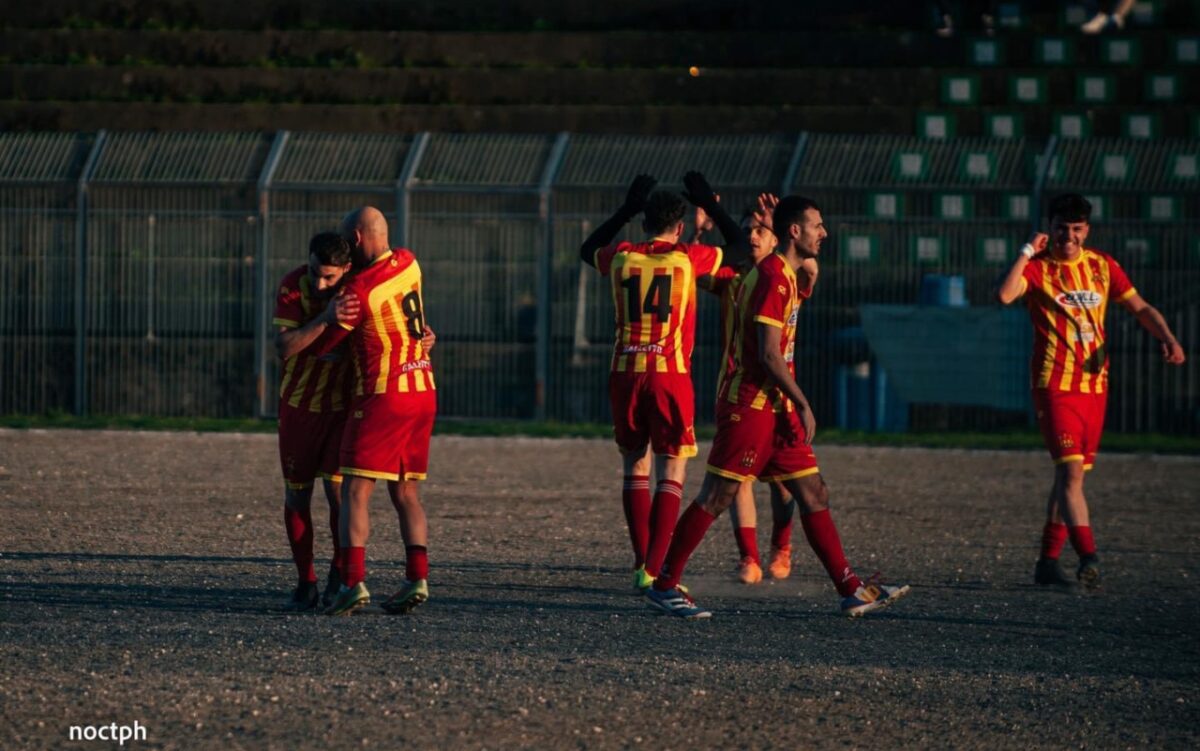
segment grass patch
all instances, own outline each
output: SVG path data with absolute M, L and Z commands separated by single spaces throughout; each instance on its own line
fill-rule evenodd
M 104 429 L 170 431 L 274 433 L 277 428 L 274 419 L 119 416 L 100 416 L 78 417 L 63 413 L 53 413 L 46 415 L 16 415 L 0 416 L 0 427 L 19 429 Z M 818 428 L 817 445 L 853 445 L 955 449 L 1039 450 L 1043 448 L 1042 438 L 1037 431 L 872 433 Z M 505 437 L 510 436 L 611 439 L 612 429 L 608 424 L 512 420 L 476 420 L 456 418 L 439 418 L 434 433 L 441 435 Z M 1100 453 L 1152 453 L 1200 456 L 1200 436 L 1106 433 Z M 716 429 L 710 425 L 697 426 L 697 436 L 702 440 L 711 440 Z

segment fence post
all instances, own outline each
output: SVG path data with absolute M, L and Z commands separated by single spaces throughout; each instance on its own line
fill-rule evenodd
M 1041 214 L 1040 203 L 1046 180 L 1049 174 L 1050 168 L 1059 140 L 1057 135 L 1051 135 L 1043 152 L 1038 168 L 1031 198 L 1030 212 L 1031 232 L 1036 232 L 1039 228 L 1039 221 Z
M 104 148 L 107 137 L 107 130 L 99 130 L 77 182 L 76 256 L 75 263 L 75 283 L 74 402 L 74 411 L 77 416 L 84 416 L 88 412 L 85 356 L 86 358 L 87 296 L 87 276 L 88 194 L 89 184 Z
M 551 331 L 551 283 L 554 267 L 554 251 L 552 197 L 553 185 L 565 156 L 569 142 L 569 134 L 561 131 L 556 138 L 546 162 L 538 187 L 539 206 L 538 214 L 543 233 L 543 246 L 541 250 L 538 268 L 537 283 L 535 367 L 535 417 L 539 420 L 546 420 L 546 394 L 549 366 Z
M 396 195 L 397 233 L 398 245 L 405 248 L 409 247 L 409 237 L 411 188 L 415 178 L 416 172 L 419 167 L 430 140 L 430 133 L 422 132 L 417 134 L 407 154 L 395 187 Z
M 807 131 L 802 131 L 798 136 L 786 169 L 780 189 L 779 194 L 781 198 L 790 194 L 791 190 L 805 154 L 809 135 Z
M 255 337 L 256 379 L 258 402 L 257 417 L 262 418 L 268 416 L 270 396 L 267 391 L 267 377 L 269 358 L 268 331 L 271 318 L 269 308 L 272 281 L 269 277 L 270 220 L 270 192 L 273 178 L 289 138 L 289 131 L 283 130 L 277 132 L 261 172 L 257 186 L 258 202 L 259 242 L 257 264 L 256 293 L 256 333 Z

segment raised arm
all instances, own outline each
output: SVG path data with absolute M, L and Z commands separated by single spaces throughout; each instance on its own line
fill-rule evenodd
M 1136 294 L 1119 303 L 1137 319 L 1140 325 L 1161 342 L 1161 347 L 1164 359 L 1168 364 L 1181 365 L 1186 361 L 1186 356 L 1182 347 L 1173 334 L 1164 318 L 1158 310 Z
M 610 244 L 625 225 L 644 209 L 647 198 L 657 183 L 656 179 L 649 175 L 641 174 L 636 177 L 629 187 L 624 203 L 615 213 L 588 236 L 580 247 L 581 260 L 590 265 L 595 266 L 595 252 Z
M 738 225 L 720 204 L 717 196 L 702 174 L 693 170 L 684 176 L 684 195 L 687 200 L 704 211 L 709 216 L 724 238 L 726 245 L 723 251 L 721 265 L 736 267 L 749 258 L 750 248 L 746 237 Z
M 1030 259 L 1035 255 L 1045 250 L 1049 237 L 1044 233 L 1034 233 L 1023 247 L 1010 268 L 997 287 L 995 295 L 998 302 L 1006 305 L 1011 303 L 1023 295 L 1026 289 L 1026 283 L 1023 277 L 1024 270 Z
M 760 362 L 768 374 L 784 392 L 787 397 L 794 403 L 806 432 L 805 445 L 811 444 L 816 432 L 815 418 L 805 396 L 789 371 L 781 350 L 782 328 L 759 321 L 756 325 Z

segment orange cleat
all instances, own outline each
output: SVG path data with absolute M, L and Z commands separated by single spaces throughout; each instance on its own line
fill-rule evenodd
M 768 572 L 773 579 L 785 579 L 789 577 L 791 569 L 791 546 L 782 548 L 771 547 L 768 568 Z
M 748 556 L 741 559 L 738 566 L 737 576 L 740 581 L 745 584 L 755 584 L 761 582 L 763 575 L 759 562 Z

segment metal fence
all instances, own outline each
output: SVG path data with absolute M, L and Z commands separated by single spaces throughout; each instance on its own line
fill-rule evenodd
M 1145 297 L 1162 310 L 1189 353 L 1200 357 L 1200 190 L 1200 145 L 1194 141 L 957 139 L 789 134 L 669 137 L 608 135 L 136 133 L 0 135 L 0 413 L 85 412 L 113 414 L 233 416 L 274 415 L 277 373 L 268 326 L 276 281 L 305 259 L 307 240 L 358 204 L 374 204 L 389 214 L 394 244 L 412 246 L 425 270 L 428 319 L 438 331 L 439 408 L 445 416 L 607 420 L 606 375 L 612 315 L 607 282 L 578 261 L 578 243 L 621 202 L 627 182 L 638 172 L 652 173 L 671 189 L 690 168 L 704 171 L 735 215 L 761 191 L 805 193 L 821 203 L 829 231 L 817 294 L 802 312 L 798 375 L 825 423 L 862 424 L 862 402 L 890 392 L 860 324 L 862 304 L 916 305 L 928 274 L 963 279 L 965 303 L 990 306 L 990 287 L 1036 222 L 1043 195 L 1071 188 L 1092 197 L 1097 207 L 1091 244 L 1115 254 Z M 1196 432 L 1200 427 L 1200 369 L 1163 367 L 1154 342 L 1122 311 L 1109 320 L 1113 362 L 1110 426 L 1127 431 Z M 1028 414 L 963 403 L 907 405 L 893 393 L 904 414 L 899 421 L 868 420 L 866 425 L 979 428 L 1028 423 Z M 701 297 L 694 361 L 698 414 L 710 419 L 719 348 L 715 301 Z M 951 358 L 943 364 L 948 380 L 958 371 Z

